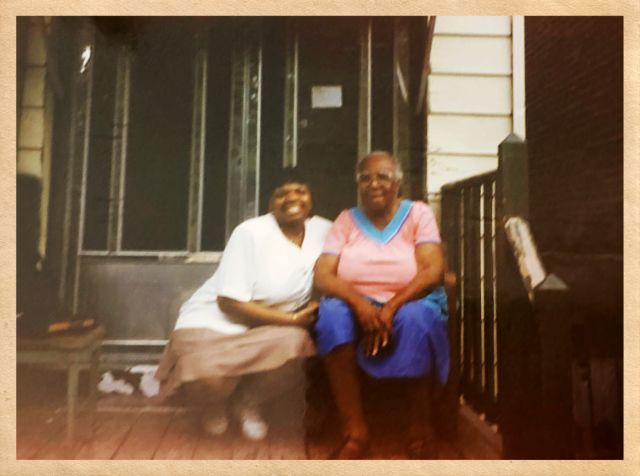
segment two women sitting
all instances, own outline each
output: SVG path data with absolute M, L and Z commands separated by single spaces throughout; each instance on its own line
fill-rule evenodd
M 387 152 L 373 152 L 358 162 L 356 177 L 361 206 L 343 211 L 333 225 L 321 217 L 310 217 L 311 197 L 307 185 L 299 179 L 285 180 L 272 194 L 269 214 L 243 222 L 233 232 L 216 273 L 183 306 L 157 372 L 165 397 L 182 387 L 206 406 L 205 428 L 209 433 L 222 434 L 228 425 L 225 407 L 228 399 L 246 437 L 257 439 L 265 437 L 268 427 L 260 415 L 260 405 L 281 391 L 272 381 L 291 382 L 291 378 L 270 379 L 274 373 L 287 374 L 303 358 L 316 353 L 308 331 L 315 335 L 317 350 L 323 359 L 342 425 L 344 440 L 330 457 L 342 459 L 365 458 L 370 436 L 362 408 L 358 367 L 373 378 L 403 378 L 411 385 L 409 408 L 411 412 L 407 446 L 408 457 L 424 458 L 430 449 L 427 428 L 429 377 L 434 376 L 444 384 L 449 370 L 446 297 L 442 284 L 443 262 L 438 228 L 432 210 L 424 203 L 399 199 L 399 190 L 402 173 L 399 163 Z M 319 303 L 310 300 L 313 286 L 323 297 Z

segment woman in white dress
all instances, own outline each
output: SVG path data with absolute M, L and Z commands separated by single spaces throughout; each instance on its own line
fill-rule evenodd
M 282 181 L 270 198 L 270 213 L 243 222 L 232 233 L 215 274 L 203 284 L 181 308 L 177 322 L 161 359 L 156 375 L 161 384 L 160 397 L 164 398 L 184 392 L 191 401 L 201 405 L 204 411 L 203 429 L 210 434 L 217 435 L 224 433 L 228 427 L 227 402 L 233 416 L 237 417 L 244 435 L 252 439 L 263 439 L 267 434 L 268 426 L 261 416 L 260 408 L 263 403 L 286 390 L 286 385 L 292 385 L 302 359 L 315 354 L 315 346 L 306 329 L 314 322 L 318 303 L 310 300 L 311 296 L 314 264 L 321 252 L 324 239 L 331 225 L 330 221 L 316 216 L 310 217 L 312 202 L 309 187 L 296 177 Z

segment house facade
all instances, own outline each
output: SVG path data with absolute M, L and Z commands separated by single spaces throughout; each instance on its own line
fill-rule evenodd
M 357 202 L 353 173 L 357 160 L 371 150 L 391 150 L 405 167 L 404 196 L 428 201 L 440 216 L 441 186 L 497 168 L 499 143 L 512 132 L 527 140 L 529 149 L 530 225 L 546 267 L 562 278 L 571 290 L 580 360 L 601 392 L 592 398 L 602 425 L 595 437 L 611 442 L 611 435 L 621 435 L 622 281 L 622 19 L 617 17 L 504 17 L 261 17 L 136 17 L 116 18 L 20 17 L 17 23 L 17 267 L 18 311 L 36 301 L 34 289 L 47 288 L 50 302 L 62 302 L 69 310 L 96 316 L 108 329 L 107 346 L 154 350 L 164 346 L 182 303 L 215 269 L 232 228 L 245 219 L 266 212 L 270 189 L 291 166 L 307 176 L 313 191 L 315 212 L 330 219 Z
M 269 190 L 288 166 L 300 168 L 312 183 L 316 213 L 331 218 L 356 202 L 352 167 L 368 150 L 390 150 L 402 160 L 406 173 L 404 195 L 429 200 L 437 211 L 441 184 L 496 167 L 497 145 L 509 132 L 522 129 L 522 18 L 503 17 L 341 18 L 109 18 L 81 19 L 55 18 L 19 18 L 18 174 L 39 183 L 38 230 L 31 224 L 39 255 L 45 257 L 59 297 L 73 309 L 91 310 L 107 323 L 113 339 L 158 341 L 167 338 L 180 304 L 214 268 L 231 230 L 242 220 L 266 212 Z

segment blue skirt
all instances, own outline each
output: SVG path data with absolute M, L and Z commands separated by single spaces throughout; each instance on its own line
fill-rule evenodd
M 392 334 L 389 344 L 375 356 L 367 356 L 362 344 L 359 340 L 360 332 L 359 327 L 351 309 L 344 301 L 336 298 L 323 298 L 320 303 L 319 318 L 314 327 L 317 347 L 320 355 L 325 355 L 338 346 L 358 342 L 356 353 L 358 365 L 370 376 L 376 378 L 413 378 L 435 373 L 441 384 L 447 381 L 450 366 L 447 325 L 446 293 L 440 288 L 425 298 L 408 302 L 401 306 L 394 317 Z M 373 301 L 376 306 L 383 305 Z

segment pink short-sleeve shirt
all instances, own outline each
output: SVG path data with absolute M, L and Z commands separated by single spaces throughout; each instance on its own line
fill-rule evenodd
M 358 207 L 342 211 L 334 223 L 325 241 L 322 253 L 340 256 L 337 274 L 342 279 L 351 283 L 358 292 L 379 302 L 385 302 L 401 289 L 415 276 L 417 269 L 415 254 L 415 246 L 424 243 L 440 244 L 441 240 L 435 217 L 430 207 L 423 202 L 403 200 L 394 217 L 384 230 L 377 229 L 366 217 Z

